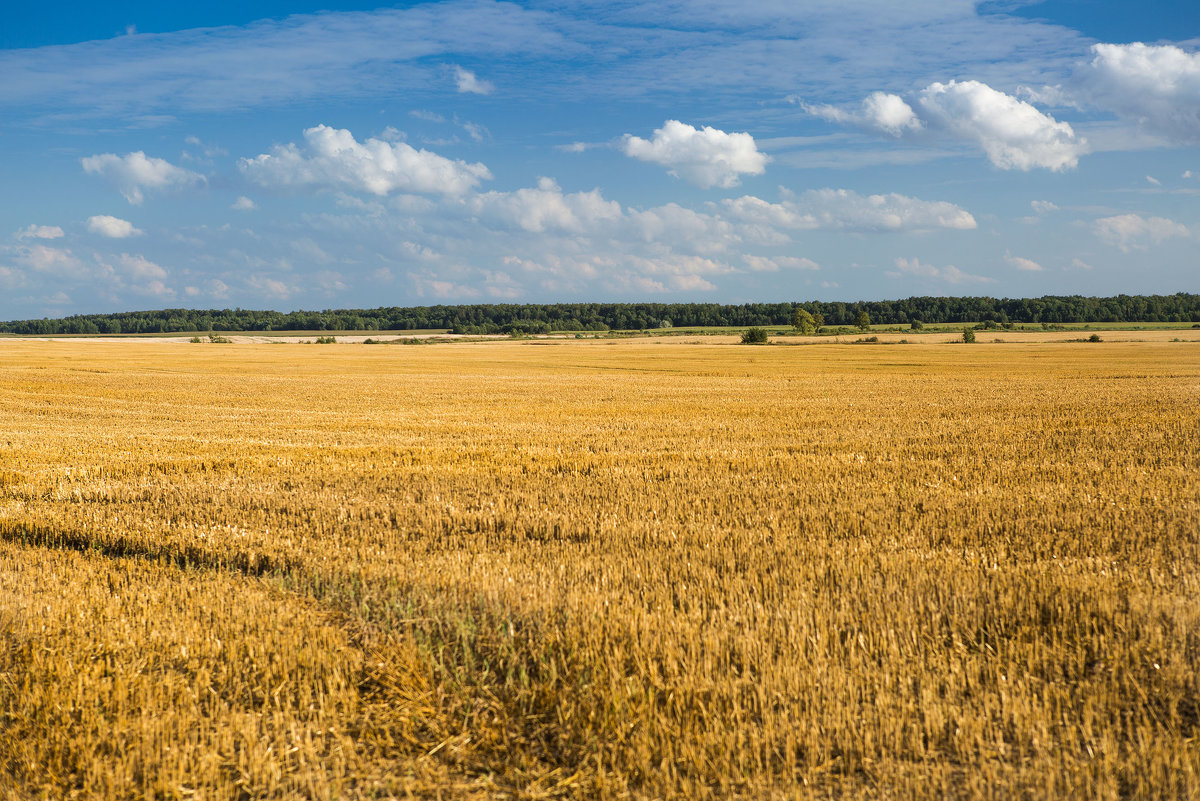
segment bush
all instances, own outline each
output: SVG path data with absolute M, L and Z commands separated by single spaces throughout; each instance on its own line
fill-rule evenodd
M 920 331 L 923 329 L 923 325 L 922 321 L 918 319 L 911 320 L 910 326 L 911 330 L 916 331 Z
M 974 343 L 976 340 L 976 336 L 973 330 L 969 328 L 964 329 L 962 338 L 964 343 Z
M 323 337 L 318 337 L 315 341 L 316 344 L 336 344 L 336 337 L 332 336 L 321 336 Z
M 1097 333 L 1093 333 L 1088 339 L 1089 342 L 1102 342 L 1101 336 Z
M 743 334 L 741 340 L 742 344 L 767 344 L 769 341 L 767 330 L 761 328 L 753 327 L 746 330 Z

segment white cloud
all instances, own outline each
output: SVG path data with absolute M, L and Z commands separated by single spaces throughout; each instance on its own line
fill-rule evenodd
M 206 158 L 210 159 L 214 157 L 228 155 L 228 151 L 218 146 L 206 143 L 194 135 L 190 135 L 184 139 L 186 143 L 200 149 L 201 154 Z M 183 155 L 186 158 L 192 158 L 190 154 L 185 151 Z
M 849 123 L 876 130 L 898 137 L 907 132 L 921 129 L 924 125 L 909 104 L 897 95 L 877 91 L 872 93 L 862 101 L 861 109 L 854 111 L 847 111 L 831 105 L 804 105 L 805 110 L 809 113 L 827 120 L 840 123 Z
M 619 203 L 605 200 L 598 190 L 565 194 L 553 179 L 542 177 L 535 188 L 524 188 L 511 192 L 488 192 L 471 197 L 469 205 L 475 213 L 515 224 L 525 231 L 541 233 L 550 230 L 581 232 L 598 222 L 619 219 L 623 213 Z
M 230 207 L 231 209 L 243 211 L 253 210 L 257 208 L 257 204 L 251 199 L 245 196 L 239 196 Z
M 1092 226 L 1093 233 L 1108 244 L 1118 247 L 1123 252 L 1138 249 L 1144 249 L 1152 244 L 1158 244 L 1170 238 L 1191 236 L 1189 229 L 1184 225 L 1163 217 L 1153 217 L 1145 218 L 1137 214 L 1127 214 L 1096 219 Z
M 1160 181 L 1152 176 L 1146 174 L 1145 178 L 1147 182 L 1155 186 L 1161 186 L 1161 181 Z
M 144 201 L 144 189 L 176 189 L 204 183 L 205 179 L 202 175 L 173 165 L 165 160 L 146 156 L 142 150 L 120 156 L 109 153 L 82 158 L 81 163 L 86 173 L 103 176 L 114 184 L 130 204 L 139 205 Z
M 265 296 L 281 300 L 285 300 L 301 291 L 300 287 L 263 274 L 251 274 L 245 278 L 244 282 L 247 287 Z
M 402 142 L 392 143 L 373 138 L 359 143 L 349 130 L 319 125 L 304 131 L 305 148 L 292 144 L 277 146 L 270 153 L 240 160 L 239 166 L 250 179 L 264 186 L 281 187 L 314 186 L 320 188 L 346 189 L 384 195 L 396 191 L 460 196 L 475 188 L 481 181 L 493 177 L 485 165 L 446 158 L 427 150 L 418 150 Z
M 795 198 L 772 204 L 751 195 L 723 201 L 722 206 L 733 218 L 788 229 L 840 229 L 886 231 L 947 229 L 968 230 L 978 227 L 974 217 L 961 207 L 942 201 L 926 201 L 898 194 L 864 196 L 850 190 L 840 189 L 808 190 Z
M 416 109 L 409 112 L 409 116 L 424 121 L 438 123 L 444 123 L 446 120 L 444 116 L 428 110 L 420 109 Z
M 1039 111 L 1030 104 L 998 91 L 983 83 L 971 80 L 959 82 L 953 80 L 946 84 L 934 82 L 920 92 L 918 103 L 929 119 L 957 137 L 979 143 L 994 165 L 1003 169 L 1029 170 L 1036 167 L 1058 171 L 1076 167 L 1079 156 L 1087 152 L 1087 141 L 1076 136 L 1071 126 Z
M 896 271 L 888 271 L 887 275 L 894 278 L 908 276 L 932 279 L 949 284 L 976 283 L 993 283 L 994 279 L 988 277 L 966 273 L 952 265 L 938 267 L 921 262 L 916 258 L 911 259 L 895 258 Z
M 190 297 L 197 297 L 206 295 L 219 300 L 228 298 L 229 287 L 224 282 L 217 279 L 211 279 L 206 283 L 206 288 L 190 285 L 184 287 L 184 294 Z
M 484 126 L 471 122 L 461 122 L 460 125 L 467 134 L 476 142 L 481 142 L 489 136 L 489 132 Z
M 1128 44 L 1097 44 L 1092 47 L 1093 58 L 1087 68 L 1075 76 L 1075 91 L 1087 105 L 1111 111 L 1182 143 L 1200 143 L 1200 53 L 1190 53 L 1174 45 L 1151 45 L 1135 42 Z
M 474 72 L 465 69 L 459 66 L 454 66 L 454 76 L 458 93 L 490 94 L 494 90 L 494 86 L 491 82 L 477 78 Z
M 628 156 L 667 167 L 671 174 L 684 179 L 702 188 L 717 186 L 727 188 L 738 185 L 742 174 L 760 175 L 764 172 L 768 157 L 757 149 L 753 137 L 747 133 L 730 133 L 706 126 L 700 129 L 676 120 L 667 120 L 661 128 L 655 130 L 653 139 L 648 140 L 628 134 L 622 138 L 621 149 Z
M 26 285 L 26 279 L 24 273 L 14 268 L 0 265 L 0 286 L 10 290 Z
M 165 281 L 168 276 L 168 270 L 138 254 L 133 255 L 126 253 L 122 253 L 115 258 L 121 272 L 131 281 L 129 289 L 138 294 L 147 295 L 162 298 L 168 298 L 174 296 L 174 291 L 166 285 Z
M 805 257 L 776 256 L 771 258 L 749 254 L 744 254 L 743 259 L 751 271 L 758 272 L 775 272 L 781 269 L 790 269 L 816 271 L 820 269 L 819 264 Z
M 1039 214 L 1044 214 L 1056 211 L 1060 208 L 1056 204 L 1050 201 L 1040 200 L 1032 200 L 1030 203 L 1032 209 Z
M 1032 272 L 1043 271 L 1044 268 L 1036 262 L 1026 258 L 1014 256 L 1010 253 L 1006 253 L 1005 258 L 1006 262 L 1018 270 Z
M 630 213 L 629 235 L 648 244 L 671 243 L 674 247 L 706 254 L 722 253 L 741 241 L 741 236 L 727 220 L 683 207 L 675 203 L 668 203 L 658 207 Z
M 85 271 L 82 262 L 74 255 L 70 249 L 49 247 L 41 244 L 15 247 L 15 261 L 19 264 L 36 272 L 77 277 L 83 275 Z
M 87 224 L 88 230 L 106 237 L 120 239 L 143 234 L 140 229 L 135 228 L 131 222 L 118 218 L 106 215 L 97 215 L 88 218 Z
M 58 226 L 31 225 L 17 232 L 15 236 L 17 240 L 30 239 L 43 239 L 48 240 L 60 238 L 64 237 L 64 232 L 62 228 Z
M 1093 269 L 1092 265 L 1075 256 L 1072 260 L 1070 267 L 1065 269 L 1071 269 L 1089 271 Z

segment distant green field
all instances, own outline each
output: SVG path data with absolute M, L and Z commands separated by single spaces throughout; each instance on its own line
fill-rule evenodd
M 989 330 L 999 332 L 1008 331 L 1089 330 L 1093 331 L 1114 330 L 1188 330 L 1200 328 L 1200 323 L 1154 322 L 1093 322 L 1050 324 L 1044 328 L 1040 323 L 1017 323 L 1008 328 L 1001 326 Z M 729 335 L 746 330 L 746 326 L 733 327 L 707 326 L 685 327 L 677 327 L 654 329 L 641 329 L 611 332 L 616 334 L 647 333 L 661 336 L 684 335 Z M 921 331 L 925 333 L 937 333 L 958 332 L 968 327 L 975 327 L 978 323 L 924 323 Z M 870 326 L 870 332 L 887 333 L 912 332 L 908 324 L 880 324 Z M 861 333 L 857 327 L 844 325 L 840 326 L 827 326 L 822 329 L 822 335 L 841 335 Z M 789 325 L 768 325 L 759 327 L 776 336 L 790 334 L 795 330 Z M 583 332 L 586 337 L 594 332 Z
M 375 338 L 426 337 L 450 334 L 448 329 L 369 330 L 189 331 L 131 334 L 52 334 L 24 335 L 0 333 L 0 339 L 32 337 L 39 338 L 72 339 L 102 337 L 108 339 L 146 339 L 206 337 L 210 335 L 287 338 L 366 336 Z M 1051 324 L 1046 328 L 1036 323 L 1017 323 L 1008 328 L 985 329 L 999 333 L 1006 331 L 1145 330 L 1185 330 L 1200 329 L 1200 324 L 1167 322 L 1093 322 Z M 746 330 L 746 326 L 682 326 L 666 328 L 614 330 L 606 332 L 582 331 L 554 331 L 555 335 L 579 335 L 583 338 L 614 336 L 649 335 L 661 336 L 732 335 Z M 925 323 L 921 330 L 925 333 L 939 333 L 958 332 L 977 323 Z M 876 333 L 907 333 L 913 331 L 907 324 L 880 324 L 871 326 L 869 330 Z M 825 326 L 820 335 L 832 336 L 862 333 L 855 326 Z M 791 335 L 795 330 L 789 325 L 759 326 L 774 336 Z

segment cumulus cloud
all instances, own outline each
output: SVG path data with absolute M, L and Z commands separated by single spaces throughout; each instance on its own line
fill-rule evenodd
M 648 140 L 626 133 L 621 142 L 621 149 L 627 156 L 666 167 L 671 174 L 684 179 L 702 188 L 717 186 L 727 188 L 738 185 L 742 174 L 758 175 L 764 172 L 768 157 L 758 150 L 750 133 L 730 133 L 707 126 L 699 129 L 676 120 L 667 120 L 661 128 L 655 130 L 652 139 Z
M 87 222 L 88 230 L 106 237 L 118 239 L 140 235 L 144 232 L 134 227 L 131 222 L 118 218 L 106 215 L 97 215 L 88 218 Z
M 920 130 L 924 125 L 909 104 L 897 95 L 876 91 L 863 100 L 860 109 L 848 111 L 831 105 L 804 105 L 805 110 L 812 115 L 834 122 L 853 124 L 887 133 L 897 137 L 908 131 Z
M 416 149 L 403 142 L 392 143 L 373 138 L 359 143 L 349 130 L 320 125 L 304 130 L 304 147 L 292 143 L 275 147 L 271 153 L 240 160 L 239 166 L 250 179 L 264 186 L 285 188 L 306 186 L 368 192 L 380 196 L 396 191 L 460 196 L 477 187 L 481 180 L 491 179 L 491 173 L 485 165 L 446 158 L 430 151 Z
M 1151 45 L 1135 42 L 1128 44 L 1097 44 L 1092 47 L 1093 58 L 1086 68 L 1075 75 L 1074 86 L 1068 88 L 1086 105 L 1111 111 L 1156 132 L 1169 136 L 1175 142 L 1192 144 L 1200 142 L 1200 53 L 1190 53 L 1175 45 Z
M 70 249 L 50 247 L 42 244 L 35 244 L 28 246 L 20 246 L 15 249 L 15 261 L 20 265 L 35 272 L 55 275 L 77 277 L 84 273 L 84 265 L 73 253 Z
M 110 153 L 85 157 L 80 161 L 86 173 L 102 176 L 113 183 L 130 204 L 139 205 L 144 201 L 144 190 L 150 189 L 161 190 L 182 188 L 204 183 L 205 179 L 202 175 L 171 164 L 165 160 L 146 156 L 142 150 L 120 156 Z
M 946 229 L 969 230 L 978 227 L 974 217 L 961 207 L 942 201 L 928 201 L 893 193 L 885 195 L 861 195 L 850 190 L 828 189 L 810 190 L 796 197 L 774 204 L 752 196 L 723 201 L 722 206 L 731 217 L 787 229 L 836 229 L 887 231 Z
M 1036 272 L 1045 269 L 1039 264 L 1032 260 L 1018 256 L 1014 256 L 1010 253 L 1006 253 L 1005 258 L 1006 262 L 1016 269 L 1022 271 Z
M 168 298 L 174 296 L 174 291 L 164 283 L 169 275 L 166 269 L 138 254 L 122 253 L 115 259 L 120 270 L 130 281 L 129 289 L 138 294 L 147 295 L 162 298 Z
M 494 90 L 494 86 L 491 82 L 477 78 L 474 72 L 465 69 L 459 66 L 454 66 L 454 76 L 458 93 L 489 94 Z
M 600 221 L 619 219 L 623 213 L 619 203 L 605 200 L 598 190 L 565 194 L 553 179 L 544 177 L 539 180 L 536 188 L 524 188 L 511 192 L 486 192 L 470 198 L 470 206 L 476 213 L 515 224 L 525 231 L 541 233 L 550 230 L 580 232 Z
M 48 240 L 60 238 L 64 236 L 64 232 L 62 228 L 58 226 L 31 225 L 17 232 L 16 239 L 20 240 L 27 239 L 43 239 Z
M 1030 203 L 1032 209 L 1039 214 L 1044 214 L 1056 211 L 1060 208 L 1056 204 L 1050 201 L 1040 200 L 1032 200 Z
M 1092 226 L 1093 233 L 1104 242 L 1117 247 L 1123 252 L 1145 248 L 1152 244 L 1158 244 L 1170 238 L 1190 236 L 1190 231 L 1185 225 L 1163 217 L 1153 217 L 1145 218 L 1137 214 L 1126 214 L 1097 219 Z
M 896 258 L 895 263 L 897 270 L 887 272 L 888 276 L 893 278 L 909 276 L 931 279 L 949 284 L 978 283 L 993 283 L 994 279 L 988 277 L 966 273 L 952 265 L 940 267 L 920 262 L 917 258 L 908 259 L 902 258 Z
M 978 143 L 994 165 L 1002 169 L 1028 170 L 1038 168 L 1060 171 L 1077 166 L 1079 156 L 1087 152 L 1086 140 L 1078 137 L 1068 123 L 1058 121 L 1029 104 L 977 81 L 970 80 L 961 82 L 952 80 L 948 83 L 933 82 L 919 94 L 918 103 L 929 120 L 957 137 Z
M 253 200 L 245 196 L 239 196 L 230 207 L 232 209 L 242 211 L 247 211 L 256 209 L 257 205 Z
M 730 222 L 717 216 L 706 214 L 670 202 L 661 206 L 630 214 L 630 235 L 648 244 L 669 242 L 692 251 L 707 254 L 722 252 L 741 242 L 741 236 Z

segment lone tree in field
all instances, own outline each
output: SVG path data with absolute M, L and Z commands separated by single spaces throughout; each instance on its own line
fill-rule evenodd
M 963 332 L 963 343 L 974 343 L 976 340 L 976 336 L 974 332 L 971 328 L 965 328 Z
M 794 315 L 792 323 L 794 329 L 803 335 L 811 335 L 817 330 L 818 326 L 816 320 L 813 315 L 803 308 L 798 308 Z
M 856 314 L 854 320 L 854 325 L 862 331 L 866 331 L 871 325 L 871 320 L 867 311 L 860 309 Z
M 761 328 L 753 327 L 746 330 L 743 334 L 741 340 L 742 344 L 752 344 L 759 345 L 768 343 L 768 334 L 766 330 Z

